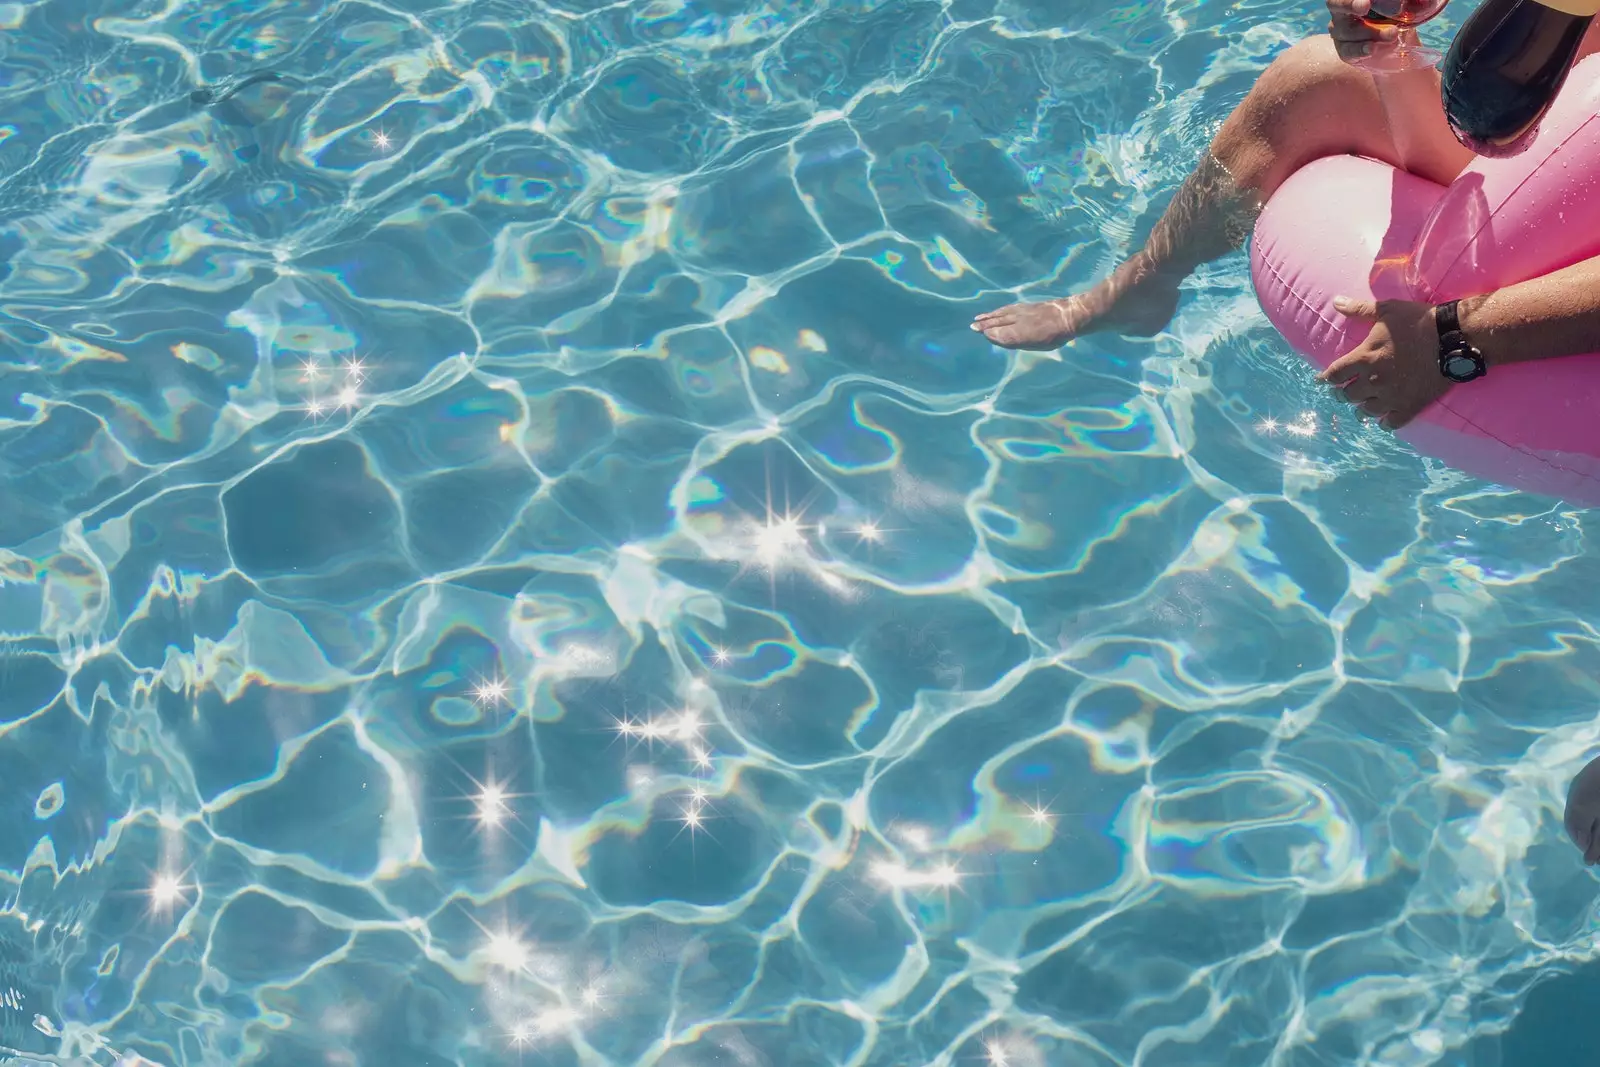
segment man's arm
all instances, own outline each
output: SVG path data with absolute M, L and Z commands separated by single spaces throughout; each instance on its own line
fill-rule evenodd
M 1463 298 L 1457 306 L 1461 331 L 1491 366 L 1600 351 L 1600 256 L 1530 280 L 1505 287 L 1485 295 Z
M 1322 381 L 1338 387 L 1344 399 L 1381 420 L 1386 428 L 1400 429 L 1446 393 L 1452 384 L 1439 372 L 1437 320 L 1433 304 L 1407 300 L 1372 301 L 1338 297 L 1333 305 L 1343 316 L 1372 324 L 1365 340 L 1349 352 L 1331 362 L 1318 377 Z M 1480 350 L 1487 364 L 1498 365 L 1600 351 L 1600 256 L 1531 280 L 1510 285 L 1484 295 L 1462 298 L 1458 303 L 1458 323 L 1468 342 Z

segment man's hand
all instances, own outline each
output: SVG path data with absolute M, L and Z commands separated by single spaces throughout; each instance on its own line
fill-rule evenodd
M 1361 301 L 1339 296 L 1333 304 L 1340 313 L 1372 324 L 1366 339 L 1357 348 L 1331 363 L 1318 379 L 1340 389 L 1343 398 L 1379 420 L 1385 430 L 1402 428 L 1447 391 L 1452 384 L 1440 371 L 1438 360 L 1439 343 L 1433 305 L 1408 301 Z
M 1392 25 L 1372 25 L 1362 20 L 1370 8 L 1370 0 L 1327 0 L 1330 17 L 1329 32 L 1340 58 L 1347 62 L 1360 58 L 1368 54 L 1375 43 L 1395 41 L 1399 27 Z

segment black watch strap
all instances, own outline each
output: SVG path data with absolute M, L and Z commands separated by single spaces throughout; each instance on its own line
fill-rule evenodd
M 1436 306 L 1435 311 L 1438 335 L 1442 343 L 1446 343 L 1447 335 L 1452 333 L 1460 335 L 1458 300 L 1450 300 Z
M 1439 341 L 1439 367 L 1441 374 L 1451 381 L 1459 384 L 1475 380 L 1486 375 L 1487 366 L 1481 352 L 1469 343 L 1461 331 L 1457 300 L 1451 300 L 1435 306 L 1434 310 Z

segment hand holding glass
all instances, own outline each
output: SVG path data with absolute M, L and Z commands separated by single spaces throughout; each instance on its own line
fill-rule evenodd
M 1439 53 L 1420 44 L 1414 28 L 1441 14 L 1449 0 L 1371 0 L 1369 10 L 1361 19 L 1371 26 L 1394 25 L 1400 29 L 1393 43 L 1374 43 L 1366 55 L 1352 61 L 1353 65 L 1373 73 L 1390 73 L 1436 66 L 1441 58 Z

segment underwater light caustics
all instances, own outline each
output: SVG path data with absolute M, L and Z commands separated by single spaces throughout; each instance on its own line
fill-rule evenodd
M 509 1035 L 513 1046 L 519 1049 L 530 1045 L 542 1037 L 582 1021 L 582 1015 L 575 1009 L 557 1006 L 540 1012 L 534 1020 L 516 1024 L 511 1029 Z
M 873 874 L 882 882 L 892 888 L 948 888 L 959 884 L 960 873 L 953 864 L 944 863 L 925 871 L 914 870 L 900 863 L 886 861 L 875 864 Z

